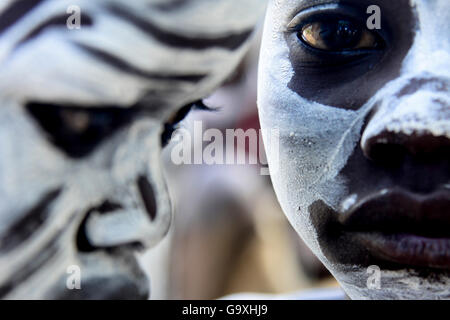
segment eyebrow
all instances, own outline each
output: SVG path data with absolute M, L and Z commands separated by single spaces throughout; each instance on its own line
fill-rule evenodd
M 298 5 L 296 8 L 299 10 L 303 10 L 316 6 L 326 4 L 335 4 L 343 1 L 339 0 L 300 0 L 299 2 L 298 0 Z
M 316 6 L 330 4 L 337 4 L 342 1 L 338 0 L 300 0 L 295 3 L 293 7 L 292 12 L 289 13 L 288 19 L 293 19 L 299 12 L 312 8 Z M 291 0 L 284 0 L 283 5 L 290 4 L 291 4 Z
M 370 5 L 377 5 L 385 7 L 389 7 L 389 3 L 393 0 L 298 0 L 294 6 L 293 12 L 290 12 L 289 17 L 291 19 L 295 17 L 295 15 L 302 11 L 318 6 L 329 4 L 345 5 L 349 5 L 357 7 L 362 8 L 366 7 Z M 290 4 L 293 0 L 284 0 L 283 5 Z M 410 9 L 412 5 L 411 1 L 407 1 Z

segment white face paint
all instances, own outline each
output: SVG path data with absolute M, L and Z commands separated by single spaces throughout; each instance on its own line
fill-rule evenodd
M 269 166 L 280 168 L 272 175 L 273 184 L 283 210 L 296 231 L 339 281 L 350 297 L 356 299 L 379 298 L 433 298 L 450 296 L 450 279 L 444 271 L 438 279 L 418 277 L 415 269 L 382 270 L 380 290 L 367 289 L 366 283 L 368 266 L 357 262 L 344 262 L 330 258 L 329 249 L 321 242 L 322 212 L 310 207 L 318 204 L 338 213 L 346 210 L 360 200 L 359 193 L 367 194 L 369 189 L 382 195 L 387 192 L 382 188 L 389 178 L 380 177 L 367 183 L 373 185 L 355 190 L 349 177 L 342 170 L 351 171 L 355 169 L 349 161 L 350 157 L 361 150 L 359 146 L 382 131 L 411 135 L 431 132 L 434 137 L 450 138 L 450 100 L 448 89 L 450 82 L 450 43 L 448 37 L 450 30 L 450 5 L 448 1 L 415 1 L 417 31 L 413 39 L 413 45 L 406 48 L 409 52 L 403 59 L 400 73 L 386 80 L 375 93 L 357 107 L 341 107 L 342 102 L 336 102 L 340 107 L 321 103 L 313 98 L 307 99 L 302 96 L 320 96 L 320 90 L 327 90 L 326 85 L 316 85 L 317 94 L 291 89 L 296 73 L 291 52 L 295 44 L 289 26 L 304 4 L 312 12 L 335 10 L 337 1 L 304 1 L 272 0 L 269 5 L 265 23 L 259 70 L 258 101 L 261 125 L 263 129 L 275 128 L 280 130 L 280 144 L 279 155 L 268 153 Z M 354 80 L 341 80 L 354 87 L 350 95 L 358 96 L 367 79 L 376 79 L 376 75 L 383 68 L 377 65 L 368 67 L 367 75 L 357 75 Z M 425 79 L 421 89 L 410 95 L 397 95 L 401 90 L 407 88 L 416 79 Z M 382 6 L 382 16 L 386 1 L 371 1 Z M 369 124 L 365 127 L 365 121 L 371 116 Z M 404 12 L 412 11 L 408 4 Z M 324 84 L 327 71 L 323 71 Z M 347 243 L 348 251 L 353 247 Z M 302 81 L 309 81 L 306 75 Z M 274 164 L 277 158 L 280 163 Z
M 236 67 L 248 47 L 253 28 L 259 22 L 266 5 L 261 0 L 218 1 L 192 0 L 183 2 L 150 0 L 124 1 L 114 0 L 76 1 L 81 10 L 81 30 L 66 29 L 66 10 L 74 1 L 49 0 L 36 3 L 29 10 L 13 1 L 0 6 L 0 17 L 10 6 L 19 11 L 18 20 L 0 33 L 0 236 L 0 297 L 12 298 L 148 298 L 148 281 L 138 266 L 134 253 L 136 247 L 150 248 L 158 243 L 168 230 L 171 218 L 171 206 L 160 163 L 161 140 L 164 124 L 184 106 L 210 94 Z M 84 139 L 58 141 L 65 133 L 53 134 L 69 127 L 75 131 L 97 122 L 96 130 L 106 130 L 130 114 L 134 117 L 117 126 L 88 152 L 76 155 L 69 152 L 84 147 Z M 66 284 L 68 266 L 78 265 L 81 273 L 81 290 L 69 290 Z M 30 110 L 25 105 L 36 103 Z M 52 123 L 52 116 L 56 116 L 56 125 Z M 134 114 L 136 108 L 143 113 Z M 111 113 L 120 115 L 114 118 Z

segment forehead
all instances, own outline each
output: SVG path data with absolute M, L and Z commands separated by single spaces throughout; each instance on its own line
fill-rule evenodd
M 232 30 L 240 30 L 244 28 L 251 28 L 264 10 L 265 1 L 259 0 L 247 0 L 243 1 L 235 0 L 166 0 L 161 1 L 157 0 L 151 1 L 152 18 L 165 25 L 170 25 L 174 29 L 196 31 L 204 34 L 207 33 L 228 32 Z
M 133 1 L 103 0 L 96 1 L 80 0 L 75 3 L 81 14 L 81 24 L 79 29 L 70 29 L 65 25 L 70 15 L 67 10 L 75 4 L 69 0 L 37 1 L 35 6 L 24 8 L 11 1 L 0 7 L 0 16 L 10 14 L 7 9 L 15 6 L 17 20 L 0 33 L 0 92 L 22 100 L 57 101 L 79 104 L 94 105 L 116 104 L 120 106 L 132 105 L 141 98 L 152 98 L 147 102 L 170 107 L 182 105 L 207 93 L 224 78 L 235 64 L 256 22 L 263 12 L 264 6 L 260 0 L 219 0 L 215 1 L 197 0 L 177 0 L 171 1 L 137 0 Z

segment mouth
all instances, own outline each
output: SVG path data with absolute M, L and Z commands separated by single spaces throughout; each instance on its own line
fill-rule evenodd
M 367 197 L 358 202 L 339 216 L 338 221 L 345 231 L 360 245 L 364 247 L 376 258 L 380 260 L 413 267 L 425 267 L 441 269 L 450 269 L 450 192 L 446 190 L 439 190 L 427 195 L 422 195 L 399 189 L 388 189 Z

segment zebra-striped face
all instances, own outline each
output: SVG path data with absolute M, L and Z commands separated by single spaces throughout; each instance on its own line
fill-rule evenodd
M 160 165 L 161 136 L 165 123 L 184 106 L 207 95 L 224 80 L 238 63 L 245 51 L 254 27 L 264 11 L 264 2 L 260 0 L 167 0 L 99 1 L 83 0 L 2 1 L 0 5 L 0 221 L 0 296 L 10 298 L 147 298 L 148 282 L 138 267 L 132 249 L 137 246 L 152 247 L 167 233 L 171 218 L 171 208 Z M 73 265 L 79 266 L 81 273 L 81 290 L 67 290 L 66 281 L 76 281 L 67 271 Z M 81 28 L 68 29 L 72 15 L 81 12 Z
M 450 84 L 450 3 L 446 0 L 387 1 L 381 0 L 334 1 L 330 0 L 271 0 L 269 6 L 265 24 L 259 72 L 259 108 L 262 129 L 276 128 L 280 130 L 280 155 L 268 153 L 269 167 L 280 168 L 271 175 L 278 198 L 286 215 L 296 230 L 338 280 L 350 297 L 358 299 L 379 298 L 450 298 L 450 252 L 448 216 L 450 212 L 450 176 L 448 148 L 450 144 L 450 98 L 448 89 Z M 381 8 L 381 30 L 370 30 L 366 27 L 367 9 L 372 4 Z M 369 265 L 377 265 L 382 273 L 373 273 L 378 269 Z

